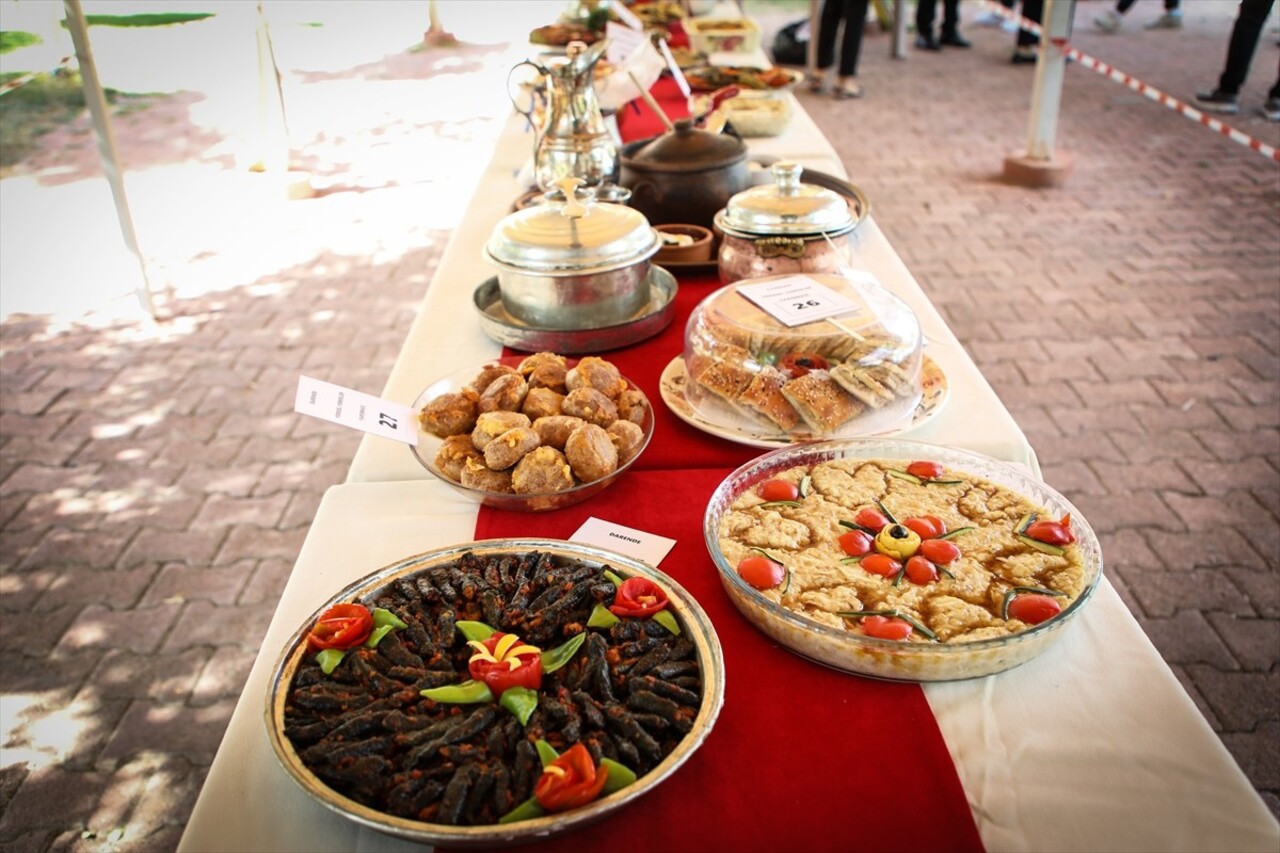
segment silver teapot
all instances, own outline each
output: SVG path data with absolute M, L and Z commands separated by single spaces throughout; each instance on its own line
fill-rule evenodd
M 594 67 L 604 53 L 606 39 L 589 46 L 582 42 L 570 42 L 563 57 L 550 58 L 545 66 L 527 59 L 513 67 L 512 73 L 525 64 L 541 73 L 545 83 L 546 110 L 541 125 L 535 117 L 533 103 L 525 110 L 513 94 L 512 101 L 516 109 L 527 117 L 535 131 L 534 168 L 536 184 L 543 190 L 551 190 L 561 178 L 574 177 L 581 179 L 586 187 L 614 181 L 618 171 L 618 148 L 607 127 L 593 84 Z

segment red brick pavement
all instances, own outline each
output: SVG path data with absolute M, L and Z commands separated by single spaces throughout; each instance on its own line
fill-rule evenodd
M 1260 157 L 1080 68 L 1068 69 L 1058 140 L 1078 161 L 1066 187 L 1037 193 L 1000 182 L 1001 159 L 1024 141 L 1032 69 L 1007 64 L 1013 36 L 965 23 L 975 48 L 889 60 L 886 37 L 869 27 L 861 76 L 867 97 L 843 102 L 801 95 L 872 202 L 877 220 L 1037 447 L 1047 478 L 1081 507 L 1102 536 L 1110 577 L 1210 722 L 1276 813 L 1280 810 L 1280 333 L 1280 170 Z M 328 220 L 383 238 L 383 244 L 290 254 L 273 270 L 242 281 L 218 263 L 261 248 L 212 240 L 219 258 L 197 253 L 183 260 L 229 286 L 167 301 L 176 318 L 160 327 L 105 314 L 70 323 L 5 311 L 0 334 L 0 644 L 4 739 L 0 776 L 0 846 L 12 850 L 169 849 L 179 836 L 320 495 L 344 476 L 356 438 L 288 415 L 290 392 L 300 370 L 357 388 L 380 389 L 447 233 L 396 218 L 412 187 L 393 186 L 362 156 L 377 145 L 380 123 L 364 114 L 347 147 L 330 137 L 314 141 L 344 191 L 288 210 L 280 242 Z M 1111 4 L 1081 2 L 1076 45 L 1179 97 L 1214 82 L 1231 21 L 1230 4 L 1188 0 L 1183 31 L 1142 31 L 1159 4 L 1138 3 L 1118 37 L 1088 33 L 1088 20 Z M 177 134 L 183 145 L 156 150 L 197 100 L 184 95 L 122 118 L 117 131 L 131 167 L 209 156 L 203 133 Z M 375 83 L 442 73 L 429 56 L 405 53 L 340 76 L 346 99 L 398 98 Z M 31 165 L 51 192 L 67 176 L 46 168 L 56 163 L 95 173 L 84 132 L 53 136 Z M 1275 63 L 1274 33 L 1267 33 L 1242 101 L 1258 105 Z M 402 116 L 389 121 L 400 144 L 434 138 L 440 126 Z M 1243 115 L 1232 123 L 1276 146 L 1280 127 Z M 464 73 L 479 75 L 492 53 L 465 53 Z M 13 179 L 5 181 L 5 218 L 12 217 Z M 5 282 L 4 287 L 56 287 L 58 282 Z

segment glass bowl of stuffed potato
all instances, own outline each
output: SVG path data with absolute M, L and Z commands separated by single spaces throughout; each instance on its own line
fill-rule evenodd
M 542 513 L 581 503 L 615 482 L 645 450 L 654 432 L 653 411 L 646 396 L 608 361 L 591 356 L 575 361 L 545 351 L 527 356 L 505 357 L 451 373 L 429 384 L 412 404 L 418 413 L 419 441 L 410 450 L 426 470 L 466 496 L 490 508 Z

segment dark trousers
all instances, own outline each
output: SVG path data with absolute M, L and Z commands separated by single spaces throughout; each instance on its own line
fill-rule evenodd
M 1247 76 L 1264 24 L 1274 5 L 1275 0 L 1241 0 L 1237 18 L 1234 24 L 1229 44 L 1225 67 L 1220 78 L 1218 89 L 1224 94 L 1237 95 Z M 1280 98 L 1280 78 L 1268 93 L 1268 98 Z
M 818 69 L 826 70 L 835 62 L 835 44 L 840 22 L 844 22 L 838 73 L 842 77 L 851 77 L 856 75 L 863 32 L 870 0 L 824 0 L 821 15 L 818 37 Z
M 1118 0 L 1115 11 L 1119 14 L 1124 15 L 1138 0 Z M 1177 10 L 1180 4 L 1180 0 L 1164 0 L 1164 7 L 1167 12 L 1171 12 Z
M 919 0 L 916 11 L 916 21 L 917 35 L 932 37 L 936 10 L 936 0 Z M 943 21 L 941 31 L 941 37 L 947 37 L 954 36 L 957 32 L 959 21 L 958 0 L 943 0 Z

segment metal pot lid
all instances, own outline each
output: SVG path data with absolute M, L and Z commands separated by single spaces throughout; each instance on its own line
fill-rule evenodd
M 775 182 L 754 187 L 734 195 L 716 218 L 718 226 L 727 232 L 740 232 L 746 236 L 767 235 L 798 235 L 823 233 L 836 235 L 848 232 L 856 225 L 853 213 L 846 199 L 835 191 L 799 181 L 804 169 L 798 164 L 780 161 L 770 168 Z
M 674 122 L 674 130 L 656 138 L 633 151 L 623 153 L 622 160 L 625 165 L 645 170 L 665 172 L 684 172 L 701 171 L 731 166 L 746 159 L 747 151 L 745 143 L 738 137 L 695 129 L 692 119 L 681 119 Z
M 619 268 L 648 258 L 660 249 L 660 239 L 643 214 L 636 210 L 619 204 L 596 203 L 591 192 L 578 189 L 582 182 L 579 178 L 567 178 L 557 182 L 564 196 L 511 213 L 499 222 L 486 245 L 486 255 L 497 265 L 521 271 L 550 272 L 580 272 Z

